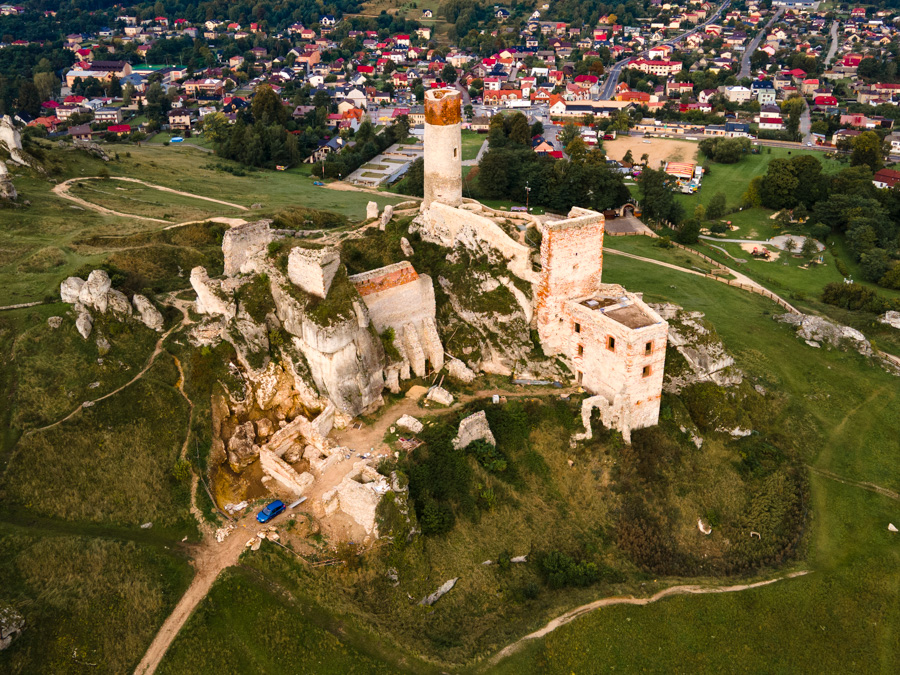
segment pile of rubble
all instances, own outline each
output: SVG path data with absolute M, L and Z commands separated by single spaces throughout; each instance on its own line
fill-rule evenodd
M 861 332 L 853 328 L 832 322 L 822 317 L 797 313 L 787 313 L 773 317 L 777 321 L 797 327 L 796 334 L 810 346 L 817 348 L 824 344 L 834 347 L 841 348 L 849 347 L 866 356 L 871 356 L 874 352 L 870 343 Z

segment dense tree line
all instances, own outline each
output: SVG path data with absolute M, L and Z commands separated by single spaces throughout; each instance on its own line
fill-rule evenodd
M 536 154 L 532 149 L 532 129 L 522 113 L 499 115 L 492 118 L 488 139 L 489 149 L 482 158 L 478 168 L 477 195 L 489 199 L 509 199 L 537 206 L 545 206 L 556 211 L 565 212 L 574 205 L 602 210 L 619 207 L 628 200 L 629 194 L 621 174 L 609 168 L 601 148 L 589 150 L 579 137 L 566 142 L 563 134 L 560 139 L 566 147 L 568 160 L 558 160 Z
M 822 239 L 833 233 L 843 234 L 850 250 L 859 263 L 866 279 L 890 288 L 900 288 L 900 188 L 876 189 L 872 182 L 873 167 L 878 165 L 870 155 L 865 141 L 852 157 L 856 164 L 833 175 L 824 175 L 819 158 L 808 155 L 801 155 L 788 159 L 774 159 L 769 164 L 766 174 L 753 179 L 743 199 L 747 205 L 760 205 L 774 209 L 798 209 L 811 214 L 804 225 L 812 236 Z

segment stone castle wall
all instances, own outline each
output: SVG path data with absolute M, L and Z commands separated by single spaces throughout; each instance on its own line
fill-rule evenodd
M 224 275 L 233 276 L 241 272 L 247 273 L 252 270 L 244 267 L 250 260 L 267 249 L 268 245 L 275 239 L 275 233 L 269 228 L 271 221 L 265 220 L 260 220 L 231 228 L 224 233 L 222 247 L 224 258 Z
M 603 259 L 604 217 L 600 213 L 574 207 L 566 220 L 547 223 L 543 233 L 541 248 L 541 261 L 542 269 L 535 298 L 537 326 L 544 351 L 548 354 L 560 353 L 563 349 L 563 341 L 569 332 L 560 323 L 563 316 L 563 307 L 568 299 L 590 295 L 601 285 Z
M 288 260 L 288 276 L 291 282 L 306 292 L 320 298 L 325 298 L 336 273 L 340 265 L 340 256 L 338 251 L 332 248 L 318 249 L 308 249 L 296 247 L 291 250 Z
M 562 352 L 575 371 L 576 379 L 588 391 L 605 396 L 613 404 L 618 396 L 621 400 L 619 404 L 628 406 L 628 427 L 639 428 L 655 425 L 658 419 L 663 380 L 668 330 L 668 324 L 650 308 L 633 294 L 625 293 L 626 301 L 651 318 L 653 324 L 637 328 L 631 328 L 605 315 L 602 311 L 586 307 L 576 300 L 567 302 L 563 311 L 564 329 L 567 333 Z M 610 347 L 610 338 L 614 338 L 614 346 Z
M 385 267 L 354 275 L 349 278 L 350 282 L 354 285 L 361 296 L 382 292 L 416 280 L 419 276 L 409 261 L 402 261 Z

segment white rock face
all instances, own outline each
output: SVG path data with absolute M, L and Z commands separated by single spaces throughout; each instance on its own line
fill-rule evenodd
M 73 304 L 78 301 L 81 290 L 85 283 L 83 279 L 76 277 L 70 277 L 61 282 L 60 293 L 62 302 Z
M 132 310 L 131 304 L 125 294 L 114 289 L 110 289 L 107 294 L 107 299 L 108 309 L 115 314 L 120 316 L 129 317 L 131 316 Z
M 259 455 L 260 450 L 259 446 L 254 443 L 255 439 L 255 429 L 252 421 L 248 421 L 238 427 L 228 441 L 227 450 L 228 461 L 231 467 L 235 472 L 239 472 L 244 468 L 256 460 Z
M 141 322 L 145 324 L 147 327 L 157 331 L 162 331 L 163 325 L 163 318 L 161 314 L 145 295 L 135 294 L 132 299 L 134 306 L 140 317 Z
M 12 118 L 8 115 L 4 115 L 0 121 L 0 146 L 6 149 L 10 155 L 9 159 L 12 163 L 24 166 L 31 165 L 22 150 L 22 144 L 20 132 L 15 128 Z
M 408 257 L 412 257 L 414 254 L 414 250 L 410 243 L 406 237 L 402 237 L 400 241 L 400 247 L 402 252 L 404 256 Z
M 419 603 L 419 605 L 426 606 L 431 606 L 444 595 L 453 588 L 458 580 L 458 578 L 453 578 L 444 583 L 438 590 L 422 599 Z
M 887 311 L 883 316 L 879 318 L 879 322 L 889 325 L 894 328 L 900 329 L 900 312 L 896 311 Z
M 453 404 L 454 398 L 450 393 L 441 387 L 435 386 L 430 388 L 426 396 L 427 399 L 443 405 L 449 406 Z
M 14 607 L 5 605 L 0 608 L 0 651 L 7 649 L 21 634 L 25 628 L 25 618 Z
M 102 270 L 93 270 L 79 292 L 79 300 L 84 306 L 93 308 L 102 313 L 106 312 L 108 305 L 108 293 L 111 287 L 111 282 L 106 272 Z
M 367 205 L 366 212 L 366 219 L 373 219 L 378 217 L 379 212 L 379 208 L 377 203 L 373 201 L 369 201 Z
M 447 371 L 450 376 L 465 383 L 470 383 L 475 380 L 476 374 L 464 362 L 458 359 L 450 359 L 447 365 Z
M 850 327 L 834 323 L 818 316 L 799 314 L 787 313 L 773 317 L 778 321 L 797 327 L 797 336 L 807 341 L 830 344 L 835 347 L 839 347 L 846 343 L 863 355 L 873 355 L 872 346 L 861 332 Z
M 87 312 L 81 312 L 76 320 L 76 327 L 78 331 L 84 339 L 87 339 L 90 335 L 92 328 L 93 320 L 91 315 Z
M 10 177 L 8 170 L 4 162 L 0 160 L 0 199 L 4 199 L 12 201 L 16 199 L 18 195 Z
M 391 220 L 393 216 L 393 206 L 389 204 L 385 208 L 382 214 L 380 222 L 379 229 L 383 231 L 385 230 L 386 226 Z
M 223 316 L 229 320 L 234 318 L 237 310 L 232 296 L 222 288 L 221 282 L 211 281 L 205 268 L 198 266 L 191 271 L 190 282 L 197 295 L 196 306 L 197 313 Z
M 228 276 L 232 276 L 241 272 L 249 272 L 248 263 L 255 257 L 265 252 L 269 244 L 275 239 L 275 235 L 270 229 L 270 220 L 261 220 L 231 228 L 224 233 L 222 247 L 224 258 L 224 273 Z
M 452 440 L 453 447 L 458 450 L 463 449 L 476 440 L 481 440 L 493 446 L 497 445 L 495 439 L 492 433 L 487 420 L 485 411 L 482 410 L 461 420 L 459 427 L 457 436 Z
M 408 415 L 404 415 L 396 421 L 396 426 L 407 430 L 413 433 L 420 433 L 423 429 L 423 425 L 420 421 L 413 417 Z

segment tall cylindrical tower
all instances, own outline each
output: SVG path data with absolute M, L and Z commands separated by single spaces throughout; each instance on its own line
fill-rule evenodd
M 462 203 L 461 134 L 461 93 L 455 89 L 436 89 L 425 92 L 424 173 L 424 198 L 423 207 L 427 208 L 434 201 L 456 207 Z

